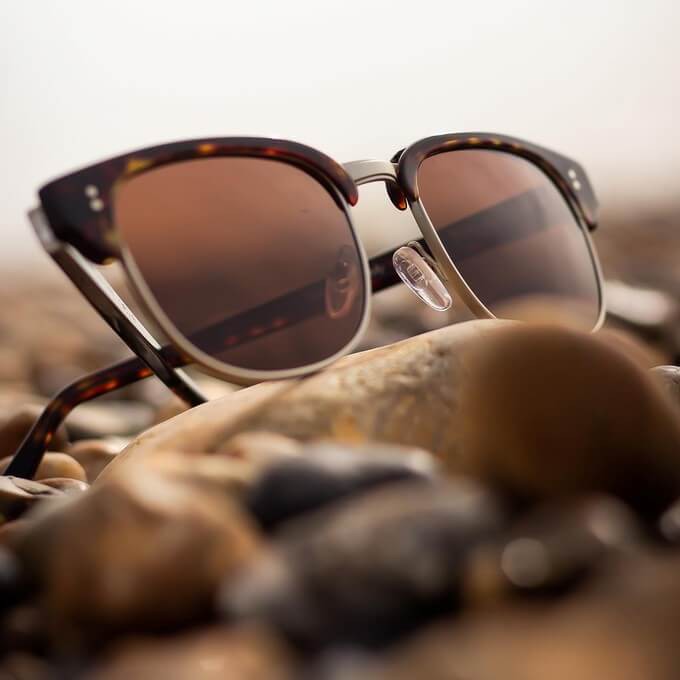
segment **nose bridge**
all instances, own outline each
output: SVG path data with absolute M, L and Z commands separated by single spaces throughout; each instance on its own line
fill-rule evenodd
M 380 181 L 385 182 L 388 195 L 393 204 L 400 210 L 405 210 L 407 206 L 406 198 L 399 185 L 397 177 L 397 172 L 398 164 L 390 161 L 367 159 L 345 163 L 343 166 L 357 186 Z
M 359 160 L 346 163 L 342 165 L 358 186 L 364 184 L 377 181 L 397 181 L 397 164 L 387 161 L 368 159 L 364 160 Z

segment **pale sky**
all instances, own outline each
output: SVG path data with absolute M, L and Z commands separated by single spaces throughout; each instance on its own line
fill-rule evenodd
M 482 130 L 512 134 L 565 152 L 585 164 L 605 204 L 621 201 L 654 201 L 680 192 L 680 3 L 671 0 L 538 2 L 501 0 L 399 2 L 395 1 L 184 1 L 1 0 L 0 5 L 0 163 L 0 229 L 3 237 L 0 261 L 13 263 L 37 254 L 39 249 L 24 216 L 40 183 L 79 167 L 127 150 L 190 137 L 239 135 L 278 136 L 305 142 L 343 161 L 366 157 L 388 158 L 395 150 L 423 136 L 442 132 Z

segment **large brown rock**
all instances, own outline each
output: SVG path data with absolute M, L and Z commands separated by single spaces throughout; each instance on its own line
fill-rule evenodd
M 304 379 L 257 385 L 187 412 L 151 430 L 134 440 L 107 470 L 113 472 L 139 460 L 168 457 L 170 453 L 222 452 L 230 449 L 234 437 L 244 432 L 267 431 L 304 441 L 322 438 L 355 443 L 371 440 L 422 447 L 441 459 L 450 473 L 475 476 L 525 502 L 595 491 L 615 494 L 645 513 L 656 516 L 680 494 L 680 411 L 648 369 L 654 359 L 627 335 L 604 333 L 593 335 L 558 326 L 476 321 L 437 330 L 387 347 L 351 356 L 325 372 Z
M 456 456 L 445 456 L 450 469 L 476 476 L 524 500 L 543 500 L 588 491 L 602 491 L 619 496 L 644 513 L 656 515 L 680 495 L 680 410 L 644 363 L 644 353 L 632 343 L 605 333 L 589 335 L 558 327 L 516 325 L 490 335 L 468 355 L 468 369 L 459 391 L 460 407 L 455 415 L 460 445 Z
M 266 383 L 242 390 L 184 413 L 151 429 L 134 440 L 107 469 L 104 477 L 132 461 L 175 452 L 190 453 L 218 452 L 230 447 L 232 438 L 242 432 L 261 431 L 277 433 L 299 440 L 326 438 L 355 444 L 371 440 L 421 447 L 438 454 L 450 455 L 457 450 L 458 438 L 452 418 L 457 406 L 459 377 L 466 370 L 465 351 L 489 334 L 509 323 L 500 321 L 474 321 L 445 328 L 383 348 L 347 357 L 328 370 L 304 379 Z
M 142 630 L 172 627 L 210 614 L 217 585 L 256 554 L 260 546 L 257 534 L 246 517 L 225 495 L 200 486 L 167 479 L 157 472 L 145 474 L 139 469 L 136 475 L 99 484 L 84 494 L 64 497 L 64 501 L 32 516 L 14 546 L 24 572 L 35 585 L 41 606 L 56 643 L 64 645 L 77 644 L 122 630 Z

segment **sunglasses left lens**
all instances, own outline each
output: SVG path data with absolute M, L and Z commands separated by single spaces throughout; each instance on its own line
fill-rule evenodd
M 128 264 L 153 311 L 196 351 L 230 367 L 254 371 L 283 371 L 307 367 L 334 356 L 348 345 L 359 331 L 365 312 L 366 281 L 360 252 L 346 211 L 321 183 L 300 168 L 278 160 L 247 157 L 218 157 L 184 161 L 158 167 L 128 179 L 117 188 L 113 204 L 114 220 L 127 254 Z

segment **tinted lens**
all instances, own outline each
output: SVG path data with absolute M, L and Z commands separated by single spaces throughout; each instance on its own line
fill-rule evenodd
M 584 232 L 565 199 L 547 175 L 532 163 L 518 156 L 494 150 L 459 150 L 428 157 L 420 166 L 418 180 L 421 201 L 450 257 L 469 286 L 485 306 L 499 317 L 522 318 L 547 305 L 553 310 L 567 314 L 590 329 L 597 323 L 600 307 L 599 285 L 593 257 Z
M 285 370 L 310 365 L 333 356 L 350 342 L 358 331 L 364 312 L 365 281 L 359 252 L 346 212 L 317 180 L 299 168 L 280 161 L 259 158 L 223 157 L 186 161 L 159 167 L 132 178 L 118 188 L 114 201 L 115 222 L 133 262 L 156 304 L 175 328 L 199 350 L 224 363 L 250 370 Z

